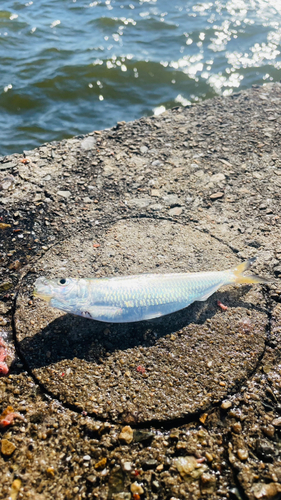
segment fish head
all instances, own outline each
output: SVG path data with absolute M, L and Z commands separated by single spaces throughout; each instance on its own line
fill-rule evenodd
M 34 290 L 33 295 L 47 301 L 50 305 L 54 306 L 54 302 L 58 301 L 61 302 L 67 301 L 71 295 L 71 293 L 77 281 L 77 280 L 72 278 L 68 278 L 48 279 L 44 277 L 39 277 L 35 282 L 35 286 Z

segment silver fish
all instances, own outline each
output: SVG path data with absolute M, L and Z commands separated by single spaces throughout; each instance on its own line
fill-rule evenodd
M 223 285 L 238 283 L 268 283 L 266 279 L 256 276 L 244 276 L 243 273 L 254 263 L 255 257 L 243 263 L 234 268 L 223 271 L 192 273 L 148 274 L 119 277 L 103 278 L 75 279 L 71 278 L 49 279 L 42 277 L 38 278 L 35 283 L 34 295 L 48 302 L 50 306 L 54 307 L 66 312 L 100 321 L 111 323 L 123 323 L 147 320 L 163 316 L 185 308 L 195 301 L 204 301 Z

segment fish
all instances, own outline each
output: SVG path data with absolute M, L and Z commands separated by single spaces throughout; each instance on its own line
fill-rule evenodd
M 205 301 L 222 286 L 238 283 L 256 283 L 269 284 L 268 280 L 255 275 L 245 276 L 244 272 L 249 269 L 256 259 L 252 258 L 231 269 L 218 271 L 191 273 L 144 274 L 128 276 L 100 278 L 68 278 L 48 279 L 44 277 L 40 277 L 35 281 L 34 296 L 47 301 L 50 306 L 68 313 L 108 323 L 125 323 L 149 320 L 170 314 L 185 308 L 195 301 Z

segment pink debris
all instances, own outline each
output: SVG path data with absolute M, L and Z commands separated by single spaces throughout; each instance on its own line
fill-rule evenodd
M 2 338 L 0 336 L 0 376 L 3 375 L 7 375 L 9 371 L 9 369 L 5 361 L 8 355 L 7 348 L 6 350 L 6 345 Z
M 0 417 L 0 428 L 4 428 L 8 426 L 13 422 L 15 418 L 24 419 L 24 418 L 21 414 L 17 413 L 15 413 L 13 408 L 12 406 L 8 406 L 3 412 L 1 416 Z
M 143 366 L 139 365 L 137 368 L 137 372 L 139 372 L 143 374 L 145 373 L 145 368 Z
M 4 376 L 8 374 L 9 373 L 9 369 L 6 363 L 4 362 L 0 362 L 0 376 L 2 375 Z
M 228 307 L 218 300 L 217 303 L 218 307 L 219 307 L 224 311 L 225 311 L 229 308 Z

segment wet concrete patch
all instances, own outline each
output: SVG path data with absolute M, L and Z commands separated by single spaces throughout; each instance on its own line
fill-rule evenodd
M 204 303 L 196 303 L 182 311 L 156 320 L 124 325 L 110 325 L 65 314 L 50 308 L 40 300 L 33 300 L 31 296 L 35 275 L 30 274 L 26 277 L 22 294 L 18 298 L 16 314 L 16 328 L 19 347 L 32 372 L 48 391 L 65 403 L 103 418 L 110 418 L 114 421 L 136 423 L 177 419 L 196 412 L 201 412 L 234 391 L 255 369 L 264 350 L 268 318 L 260 287 L 229 287 L 220 291 Z M 36 265 L 36 275 L 54 276 L 105 276 L 152 272 L 198 271 L 232 267 L 239 262 L 228 246 L 191 226 L 187 226 L 166 220 L 143 219 L 139 220 L 120 220 L 109 226 L 81 233 L 52 247 Z M 228 305 L 227 312 L 217 308 L 217 299 Z

